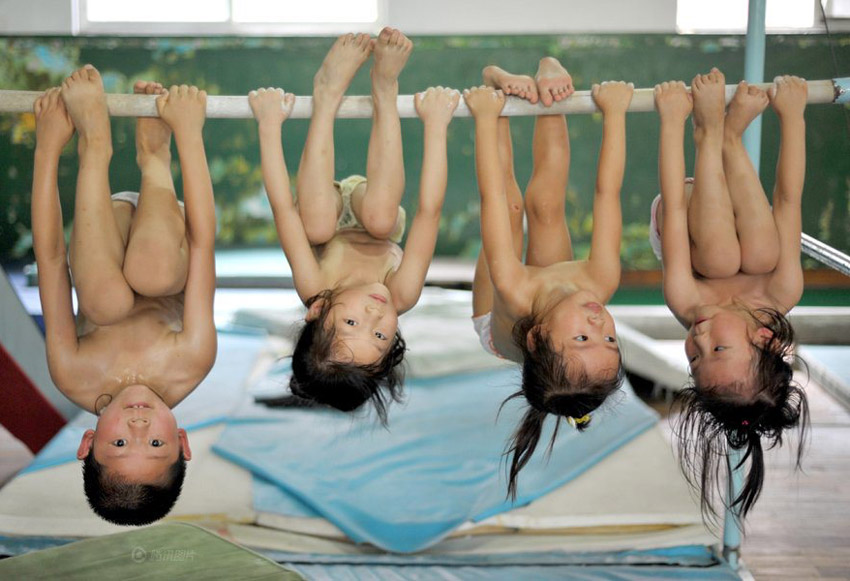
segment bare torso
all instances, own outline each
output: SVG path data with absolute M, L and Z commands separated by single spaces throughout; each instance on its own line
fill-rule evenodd
M 676 318 L 685 328 L 690 328 L 698 316 L 700 309 L 716 306 L 725 307 L 735 305 L 743 306 L 750 310 L 765 308 L 777 309 L 784 316 L 796 302 L 786 305 L 771 294 L 770 289 L 773 273 L 763 274 L 748 274 L 740 272 L 732 277 L 721 279 L 697 278 L 696 282 L 699 295 L 699 305 L 686 311 L 673 311 Z
M 378 282 L 385 284 L 390 276 L 399 268 L 402 256 L 402 250 L 397 244 L 388 240 L 375 239 L 366 232 L 358 230 L 341 230 L 330 241 L 319 247 L 314 248 L 324 279 L 332 289 L 340 283 L 351 284 Z
M 523 361 L 522 351 L 513 343 L 513 328 L 517 321 L 535 312 L 540 313 L 563 297 L 581 290 L 596 290 L 586 273 L 587 261 L 570 261 L 557 263 L 547 267 L 525 266 L 530 274 L 530 283 L 526 289 L 515 287 L 500 289 L 494 285 L 494 292 L 491 325 L 493 343 L 498 353 L 511 360 L 519 363 Z M 605 302 L 611 297 L 605 296 Z
M 207 373 L 209 369 L 194 369 L 195 365 L 179 344 L 178 337 L 183 328 L 183 307 L 184 297 L 181 293 L 170 297 L 153 298 L 136 295 L 133 308 L 125 318 L 116 324 L 105 326 L 95 326 L 81 313 L 77 314 L 78 357 L 85 364 L 78 367 L 72 378 L 65 378 L 62 391 L 79 406 L 95 413 L 95 402 L 104 395 L 114 396 L 128 385 L 141 384 L 148 386 L 161 397 L 166 404 L 172 407 L 185 398 Z

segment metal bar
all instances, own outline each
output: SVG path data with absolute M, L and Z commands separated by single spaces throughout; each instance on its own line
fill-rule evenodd
M 740 494 L 743 484 L 743 467 L 741 463 L 742 451 L 730 449 L 727 453 L 728 473 L 727 507 L 724 520 L 723 555 L 733 569 L 738 570 L 742 533 L 739 511 L 733 504 Z M 765 51 L 765 0 L 749 0 L 748 15 L 748 23 L 745 54 L 745 80 L 749 83 L 759 83 L 763 82 Z M 752 121 L 742 139 L 757 174 L 759 174 L 761 143 L 761 115 Z
M 590 91 L 576 91 L 570 98 L 546 108 L 540 103 L 534 105 L 522 99 L 509 96 L 502 114 L 506 116 L 528 116 L 562 114 L 591 114 L 599 111 L 593 102 Z M 107 94 L 107 104 L 111 117 L 156 117 L 155 95 Z M 207 118 L 249 119 L 253 117 L 246 96 L 209 96 L 207 100 Z M 0 113 L 31 113 L 35 99 L 43 92 L 35 91 L 0 90 Z M 367 96 L 349 96 L 344 98 L 337 113 L 337 118 L 370 118 L 372 114 L 372 99 Z M 832 80 L 808 80 L 808 104 L 827 104 L 835 102 L 838 89 Z M 627 111 L 632 112 L 654 112 L 653 88 L 638 88 Z M 312 113 L 312 97 L 296 97 L 292 118 L 298 119 L 309 118 Z M 412 95 L 400 95 L 397 100 L 400 118 L 417 118 Z M 470 117 L 470 112 L 462 100 L 454 117 Z M 726 102 L 730 102 L 737 85 L 726 85 Z M 770 88 L 770 83 L 757 84 L 764 89 Z
M 809 256 L 817 260 L 825 265 L 850 277 L 850 256 L 828 245 L 803 232 L 801 236 L 802 251 Z

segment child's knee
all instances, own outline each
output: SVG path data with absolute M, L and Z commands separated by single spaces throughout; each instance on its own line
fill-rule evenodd
M 556 223 L 559 221 L 563 222 L 565 213 L 563 196 L 559 199 L 543 198 L 540 196 L 526 196 L 525 210 L 528 216 L 529 222 L 548 225 Z
M 185 286 L 188 273 L 188 247 L 185 241 L 179 246 L 175 247 L 172 242 L 147 240 L 131 244 L 127 251 L 124 264 L 124 276 L 127 282 L 134 291 L 141 295 L 151 297 L 169 296 L 179 293 Z
M 96 280 L 91 281 L 87 284 L 77 284 L 76 288 L 79 302 L 79 308 L 89 322 L 97 326 L 107 326 L 115 324 L 126 318 L 134 306 L 134 295 L 132 290 L 123 279 L 115 276 L 112 280 L 108 279 Z
M 705 252 L 694 252 L 692 248 L 692 261 L 696 270 L 702 275 L 708 278 L 726 278 L 731 277 L 738 273 L 741 269 L 741 256 L 739 247 L 738 246 L 727 248 L 715 247 Z
M 741 271 L 749 274 L 767 274 L 773 272 L 776 268 L 779 258 L 779 248 L 778 244 L 765 244 L 753 248 L 743 247 L 741 255 Z
M 389 239 L 395 230 L 398 219 L 398 210 L 393 212 L 366 212 L 361 218 L 362 223 L 371 236 L 378 239 Z

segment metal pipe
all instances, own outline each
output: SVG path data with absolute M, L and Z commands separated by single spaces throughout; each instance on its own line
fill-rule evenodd
M 732 504 L 740 494 L 743 484 L 743 467 L 741 463 L 742 455 L 740 451 L 730 449 L 727 454 L 728 472 L 727 508 L 724 521 L 723 554 L 730 566 L 737 571 L 739 567 L 739 555 L 742 537 L 742 531 L 739 512 Z M 765 0 L 749 0 L 748 21 L 745 54 L 745 81 L 753 84 L 762 82 L 764 74 L 765 42 Z M 757 174 L 759 174 L 761 143 L 761 115 L 751 122 L 743 137 L 743 142 Z
M 528 116 L 562 114 L 591 114 L 599 111 L 593 102 L 590 91 L 577 91 L 567 99 L 546 108 L 540 103 L 534 105 L 520 98 L 509 96 L 502 112 L 502 116 Z M 156 117 L 155 95 L 107 94 L 107 106 L 112 117 Z M 249 119 L 253 116 L 246 96 L 207 96 L 207 118 Z M 43 92 L 35 91 L 0 90 L 0 113 L 19 113 L 32 112 L 34 102 Z M 337 118 L 370 118 L 372 114 L 372 99 L 367 96 L 349 96 L 344 97 L 337 113 Z M 835 102 L 838 89 L 832 80 L 808 80 L 808 104 L 827 104 Z M 638 88 L 634 93 L 628 112 L 654 112 L 653 88 Z M 297 96 L 291 118 L 309 118 L 312 113 L 312 97 Z M 412 95 L 400 95 L 397 100 L 400 118 L 417 118 Z M 455 113 L 454 117 L 470 117 L 470 112 L 462 100 Z M 736 91 L 736 85 L 726 85 L 726 103 L 730 101 Z M 771 83 L 757 85 L 764 89 L 770 88 Z

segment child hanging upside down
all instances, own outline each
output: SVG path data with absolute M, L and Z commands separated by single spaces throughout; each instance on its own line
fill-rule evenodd
M 756 501 L 762 488 L 764 468 L 762 437 L 770 447 L 780 444 L 784 430 L 800 424 L 804 433 L 808 415 L 805 394 L 793 381 L 789 358 L 794 334 L 785 314 L 799 301 L 804 286 L 800 261 L 801 203 L 805 170 L 805 128 L 806 82 L 794 76 L 778 77 L 768 92 L 741 81 L 729 106 L 725 111 L 725 78 L 716 68 L 708 74 L 694 77 L 689 95 L 683 82 L 664 83 L 655 87 L 655 100 L 661 123 L 659 159 L 661 194 L 653 205 L 651 236 L 661 252 L 665 301 L 680 323 L 689 330 L 685 345 L 694 384 L 682 394 L 685 403 L 679 426 L 681 461 L 692 484 L 700 490 L 704 515 L 715 514 L 710 502 L 719 493 L 717 474 L 729 448 L 742 450 L 750 462 L 742 491 L 731 503 L 745 517 Z M 770 102 L 780 119 L 781 141 L 772 210 L 742 141 L 743 132 Z M 686 181 L 683 144 L 685 123 L 692 109 L 696 158 L 693 181 Z M 798 448 L 797 465 L 803 452 Z
M 463 95 L 476 121 L 476 163 L 481 202 L 482 251 L 478 258 L 473 287 L 473 321 L 486 351 L 523 364 L 522 389 L 511 397 L 524 396 L 530 406 L 515 434 L 509 452 L 513 452 L 508 492 L 515 497 L 518 471 L 531 459 L 548 413 L 567 418 L 581 431 L 589 425 L 591 412 L 622 384 L 624 374 L 613 319 L 604 306 L 619 285 L 621 225 L 620 193 L 625 165 L 625 115 L 633 93 L 632 85 L 616 81 L 593 86 L 592 95 L 604 118 L 593 213 L 594 225 L 589 259 L 575 261 L 565 217 L 565 195 L 569 172 L 570 148 L 565 115 L 543 115 L 536 117 L 533 147 L 534 166 L 524 199 L 514 176 L 509 119 L 499 116 L 507 93 L 548 106 L 569 96 L 574 91 L 570 74 L 552 57 L 541 59 L 536 78 L 512 74 L 492 65 L 483 70 L 485 86 L 466 91 Z M 528 221 L 527 253 L 523 265 L 523 213 Z
M 364 34 L 341 36 L 332 47 L 314 78 L 313 114 L 297 177 L 297 204 L 293 201 L 281 143 L 281 124 L 288 116 L 295 99 L 279 89 L 259 89 L 248 96 L 259 127 L 263 177 L 273 211 L 280 241 L 292 269 L 296 290 L 308 310 L 305 325 L 296 342 L 292 361 L 291 396 L 264 402 L 270 405 L 325 405 L 350 412 L 370 400 L 384 423 L 388 401 L 400 398 L 405 344 L 398 330 L 398 315 L 410 310 L 418 301 L 435 246 L 447 179 L 446 131 L 459 100 L 458 92 L 438 86 L 415 96 L 415 107 L 424 125 L 424 154 L 418 206 L 403 253 L 399 246 L 405 227 L 404 211 L 399 206 L 405 187 L 400 122 L 397 108 L 398 78 L 411 52 L 412 42 L 396 29 L 384 28 L 376 40 Z M 373 116 L 365 177 L 354 175 L 335 183 L 333 129 L 337 109 L 355 73 L 371 54 L 375 61 L 371 72 Z
M 84 488 L 91 507 L 104 519 L 120 524 L 148 524 L 166 515 L 177 499 L 191 453 L 185 431 L 178 428 L 171 409 L 187 396 L 210 371 L 216 356 L 216 337 L 213 319 L 215 218 L 211 184 L 202 141 L 206 95 L 193 87 L 173 87 L 166 93 L 158 83 L 138 82 L 134 92 L 156 96 L 160 119 L 138 119 L 136 135 L 137 160 L 142 176 L 140 193 L 123 192 L 110 196 L 108 168 L 112 153 L 110 126 L 101 76 L 89 65 L 73 73 L 60 88 L 50 89 L 35 102 L 37 140 L 32 198 L 33 231 L 50 375 L 61 392 L 80 407 L 98 415 L 97 429 L 85 431 L 78 453 L 84 468 Z M 69 254 L 66 250 L 57 186 L 58 158 L 76 128 L 78 135 L 79 164 L 74 225 Z M 185 213 L 176 198 L 170 170 L 170 139 L 174 131 L 184 179 Z M 76 322 L 72 307 L 68 257 L 79 304 Z

